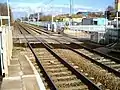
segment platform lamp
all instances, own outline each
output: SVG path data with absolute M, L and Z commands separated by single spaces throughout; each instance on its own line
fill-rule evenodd
M 7 4 L 8 16 L 8 21 L 9 31 L 10 29 L 10 12 L 9 8 L 10 10 L 9 4 L 9 0 L 7 0 Z

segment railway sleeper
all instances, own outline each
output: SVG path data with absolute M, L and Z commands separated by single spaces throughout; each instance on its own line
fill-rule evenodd
M 39 57 L 37 57 L 41 59 L 39 60 L 49 61 L 54 60 L 54 62 L 56 58 L 55 57 L 51 57 L 47 58 L 45 56 L 41 58 Z
M 55 80 L 63 80 L 67 79 L 65 80 L 69 79 L 73 79 L 78 78 L 74 75 L 66 75 L 68 76 L 57 77 L 53 77 L 52 76 L 53 80 L 57 81 Z
M 108 59 L 100 59 L 96 61 L 108 63 L 107 62 L 109 63 L 110 62 L 115 62 Z
M 41 55 L 43 54 L 38 54 L 36 55 L 40 58 L 54 58 L 53 55 L 45 54 Z
M 116 68 L 118 68 L 116 69 L 120 68 L 120 64 L 115 64 L 113 65 L 109 65 L 109 67 Z
M 100 62 L 106 65 L 115 65 L 117 63 L 113 61 L 109 61 L 111 62 Z
M 59 77 L 64 76 L 71 75 L 73 73 L 70 71 L 66 71 L 68 72 L 53 72 L 55 73 L 49 72 L 50 77 L 51 76 Z
M 40 58 L 55 58 L 51 55 L 50 57 L 49 54 L 39 55 L 41 54 L 37 55 L 39 59 Z
M 120 72 L 120 68 L 116 69 L 115 70 Z
M 85 85 L 85 84 L 81 82 L 81 81 L 77 79 L 78 80 L 74 79 L 76 80 L 67 81 L 63 81 L 55 82 L 56 86 L 59 88 L 64 88 L 62 87 L 66 88 L 71 87 L 75 87 L 83 85 Z
M 39 62 L 44 63 L 48 63 L 55 64 L 59 62 L 55 60 L 42 60 Z
M 49 69 L 45 70 L 48 72 L 57 72 L 64 71 L 68 71 L 68 68 L 64 67 L 63 68 L 59 68 Z
M 42 63 L 43 66 L 49 65 L 53 65 L 62 64 L 59 62 L 52 63 L 48 62 L 45 62 L 47 63 Z
M 54 69 L 55 68 L 63 68 L 65 66 L 61 64 L 57 65 L 55 65 L 45 66 L 43 67 L 47 69 L 50 68 L 48 69 L 52 68 Z
M 54 82 L 59 82 L 64 81 L 68 82 L 72 80 L 79 80 L 75 77 L 70 77 L 66 78 L 56 79 L 53 79 Z
M 61 88 L 58 90 L 89 90 L 87 86 L 85 85 L 80 85 L 82 86 L 73 87 Z

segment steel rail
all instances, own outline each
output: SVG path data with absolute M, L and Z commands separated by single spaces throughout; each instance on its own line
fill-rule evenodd
M 22 33 L 25 38 L 27 42 L 27 44 L 34 56 L 37 64 L 43 73 L 45 77 L 45 78 L 47 81 L 48 83 L 49 81 L 48 85 L 49 85 L 51 90 L 58 90 L 56 86 L 52 80 L 51 79 L 49 75 L 48 75 L 40 61 L 36 55 L 31 45 L 30 44 L 29 40 L 27 38 L 24 34 L 20 29 L 20 26 L 19 28 L 20 32 Z M 23 27 L 23 29 L 24 29 L 24 28 Z
M 65 66 L 71 71 L 72 71 L 72 73 L 76 75 L 78 79 L 80 79 L 83 83 L 87 85 L 90 90 L 102 90 L 90 80 L 80 72 L 68 63 L 65 59 L 61 58 L 58 54 L 53 51 L 55 50 L 53 50 L 48 46 L 43 44 L 45 42 L 42 43 L 46 49 L 55 57 Z M 23 29 L 25 29 L 24 27 Z M 34 36 L 33 34 L 32 36 Z M 42 41 L 41 40 L 41 42 L 42 42 Z
M 53 39 L 58 42 L 62 45 L 76 53 L 84 57 L 94 63 L 95 63 L 100 66 L 104 68 L 105 69 L 106 69 L 110 72 L 115 74 L 116 76 L 120 77 L 120 72 L 116 70 L 115 69 L 108 66 L 97 61 L 98 60 L 93 59 L 86 55 L 76 50 L 69 46 L 63 44 L 58 40 L 54 38 L 52 38 L 47 35 L 45 36 L 47 36 L 52 39 Z M 79 46 L 80 46 L 85 49 L 93 53 L 101 54 L 99 55 L 101 56 L 102 55 L 103 56 L 104 54 L 98 52 L 93 50 L 93 49 L 88 48 L 86 47 L 73 42 L 72 43 Z M 103 57 L 107 58 L 111 59 L 117 62 L 118 63 L 120 63 L 120 60 L 116 58 L 112 58 L 106 55 Z M 40 33 L 38 31 L 35 32 Z M 71 42 L 70 40 L 69 42 Z

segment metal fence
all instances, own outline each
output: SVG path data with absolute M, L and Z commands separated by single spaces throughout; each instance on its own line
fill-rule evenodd
M 82 31 L 80 30 L 84 31 L 93 32 L 107 32 L 105 31 L 106 29 L 107 28 L 114 28 L 114 26 L 112 25 L 106 25 L 108 26 L 100 25 L 73 25 L 75 26 L 72 25 L 70 26 L 66 26 L 71 30 Z M 51 24 L 51 22 L 30 22 L 24 21 L 27 23 L 28 23 L 40 26 L 47 27 L 48 24 Z M 56 26 L 61 27 L 65 27 L 65 24 L 67 23 L 63 22 L 55 22 L 56 24 Z
M 48 24 L 51 24 L 51 22 L 33 22 L 23 21 L 26 23 L 32 24 L 40 26 L 47 27 Z M 57 26 L 62 26 L 60 27 L 65 26 L 65 22 L 53 22 L 56 23 Z
M 47 25 L 51 22 L 31 22 L 25 21 L 23 22 L 27 23 L 39 26 L 46 27 L 47 27 Z
M 72 26 L 68 27 L 71 29 L 69 30 L 73 30 L 82 31 L 80 30 L 91 32 L 105 32 L 106 28 L 115 28 L 111 25 L 109 26 L 105 26 L 91 25 L 81 25 L 77 26 Z

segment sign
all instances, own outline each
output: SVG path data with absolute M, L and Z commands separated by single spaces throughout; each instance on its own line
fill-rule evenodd
M 10 19 L 10 17 L 8 16 L 0 16 L 0 19 Z
M 120 0 L 115 0 L 115 7 L 116 11 L 120 11 Z

